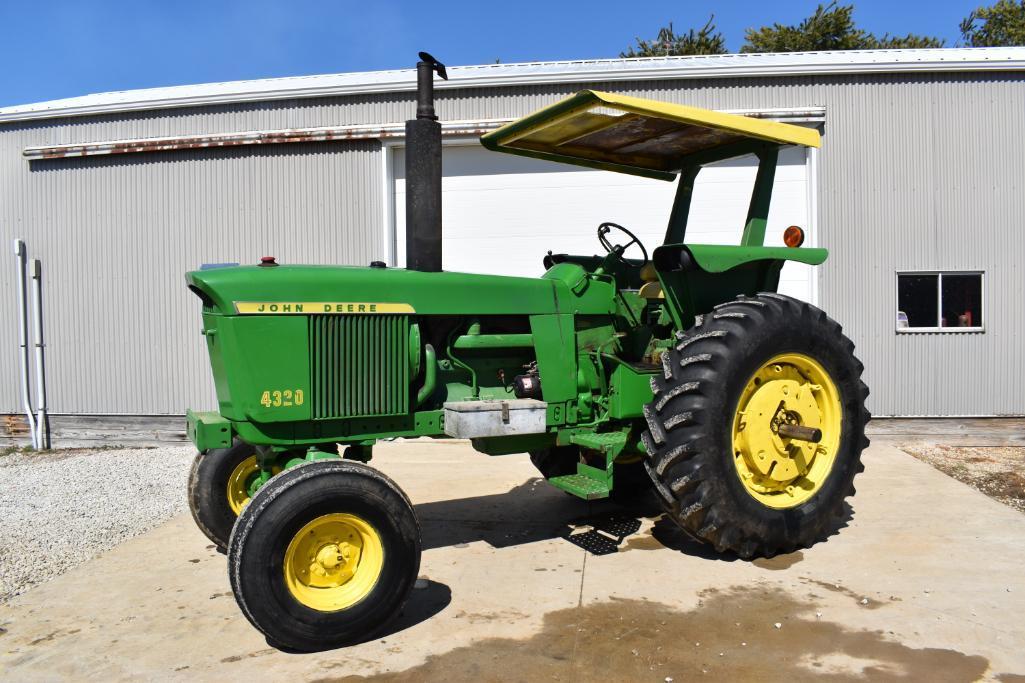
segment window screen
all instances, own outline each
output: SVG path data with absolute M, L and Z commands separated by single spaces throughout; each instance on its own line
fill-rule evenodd
M 932 273 L 899 273 L 897 277 L 898 293 L 897 329 L 917 330 L 952 331 L 968 329 L 977 330 L 983 328 L 982 307 L 982 273 L 950 272 Z

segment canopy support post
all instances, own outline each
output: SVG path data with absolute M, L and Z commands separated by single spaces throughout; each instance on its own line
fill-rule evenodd
M 744 246 L 763 246 L 767 221 L 769 212 L 778 157 L 779 147 L 774 145 L 755 152 L 759 163 L 741 243 Z
M 700 164 L 689 164 L 680 169 L 678 186 L 667 229 L 664 244 L 679 244 L 684 242 L 692 197 L 696 178 L 702 167 Z

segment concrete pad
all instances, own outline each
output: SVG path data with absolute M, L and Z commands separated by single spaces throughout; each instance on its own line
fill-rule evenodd
M 817 676 L 962 680 L 1025 673 L 1025 581 L 1025 517 L 890 447 L 876 445 L 867 452 L 847 526 L 810 550 L 752 563 L 720 557 L 686 539 L 651 510 L 579 501 L 540 482 L 525 456 L 484 457 L 463 444 L 419 442 L 378 446 L 374 463 L 403 486 L 417 506 L 425 537 L 421 575 L 428 579 L 386 636 L 345 649 L 309 654 L 282 653 L 270 647 L 240 614 L 230 593 L 224 561 L 185 515 L 21 596 L 0 609 L 0 674 L 7 680 L 114 679 L 333 679 L 352 676 L 382 676 L 389 680 L 532 680 L 550 678 L 680 681 L 706 672 L 710 677 L 756 680 L 799 680 Z

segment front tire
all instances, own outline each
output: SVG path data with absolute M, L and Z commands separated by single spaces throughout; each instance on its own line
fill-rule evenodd
M 743 558 L 770 556 L 813 544 L 832 531 L 843 514 L 845 498 L 854 494 L 853 477 L 863 469 L 859 456 L 868 443 L 863 431 L 869 418 L 864 402 L 869 390 L 860 380 L 863 366 L 853 354 L 854 344 L 842 334 L 841 326 L 816 307 L 778 294 L 765 293 L 719 305 L 690 330 L 678 335 L 677 345 L 667 352 L 664 375 L 652 379 L 654 400 L 644 408 L 649 429 L 642 435 L 648 455 L 646 466 L 669 517 L 694 537 L 714 545 L 718 552 L 733 551 Z M 787 437 L 778 430 L 799 427 L 821 431 L 819 442 Z
M 411 503 L 402 491 L 385 475 L 359 462 L 330 460 L 302 464 L 277 475 L 259 490 L 237 521 L 228 548 L 229 578 L 237 603 L 249 621 L 275 645 L 302 651 L 320 650 L 363 641 L 384 626 L 403 606 L 418 574 L 421 554 L 421 533 Z
M 190 472 L 188 486 L 188 499 L 190 511 L 199 529 L 222 551 L 226 551 L 231 531 L 239 512 L 249 501 L 248 489 L 251 482 L 260 472 L 254 447 L 241 441 L 236 441 L 231 447 L 211 450 L 196 455 Z

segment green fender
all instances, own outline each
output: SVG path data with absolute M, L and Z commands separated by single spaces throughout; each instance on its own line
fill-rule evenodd
M 697 264 L 706 272 L 720 273 L 753 261 L 766 260 L 794 261 L 812 265 L 819 265 L 825 261 L 829 252 L 823 248 L 805 248 L 750 246 L 689 244 L 687 248 Z
M 668 311 L 677 329 L 687 329 L 694 324 L 695 316 L 709 312 L 718 304 L 742 294 L 750 296 L 762 291 L 776 291 L 780 271 L 787 260 L 813 265 L 820 265 L 828 256 L 827 249 L 813 248 L 771 247 L 748 245 L 721 245 L 673 244 L 660 246 L 654 252 L 653 259 L 666 300 Z

